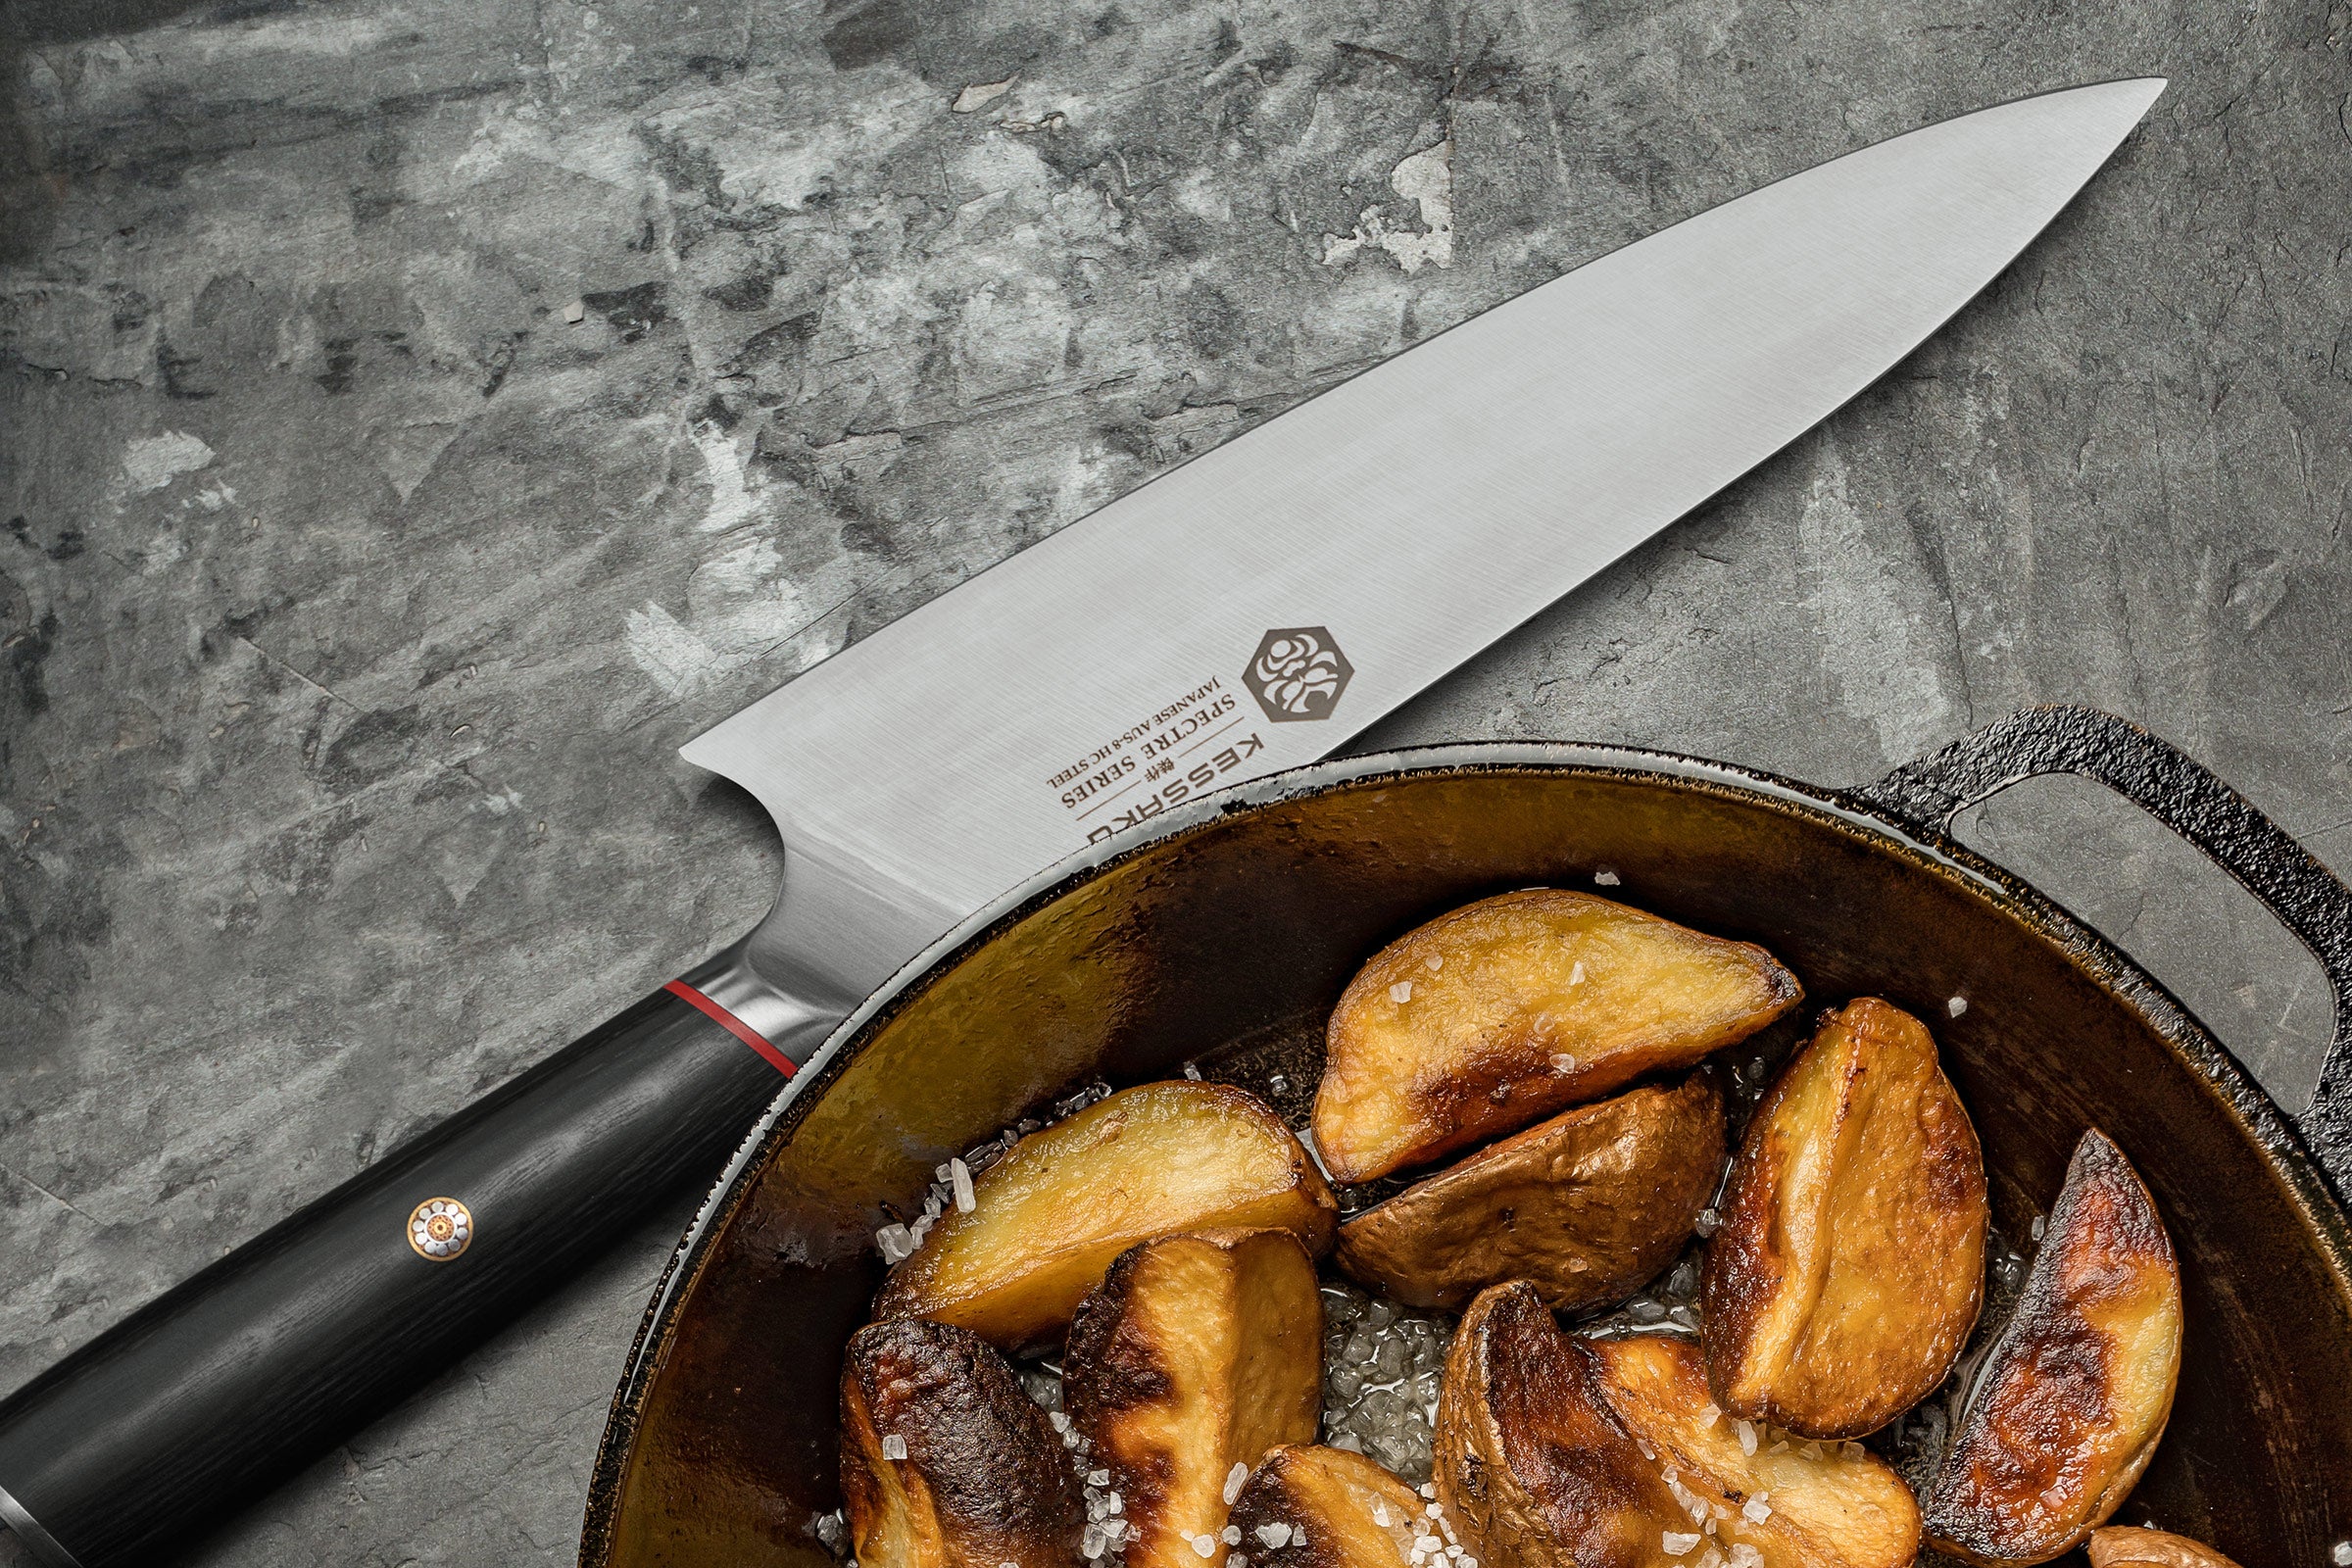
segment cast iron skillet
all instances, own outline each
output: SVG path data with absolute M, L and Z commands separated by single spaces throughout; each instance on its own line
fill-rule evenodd
M 886 1200 L 906 1209 L 940 1163 L 1071 1083 L 1100 1074 L 1118 1086 L 1173 1075 L 1183 1061 L 1240 1043 L 1303 1061 L 1302 1106 L 1326 1011 L 1360 960 L 1401 930 L 1468 899 L 1533 883 L 1591 886 L 1596 869 L 1619 873 L 1618 897 L 1712 932 L 1762 942 L 1801 976 L 1812 1008 L 1874 993 L 1929 1018 L 1984 1140 L 1997 1223 L 2012 1234 L 2052 1200 L 2078 1134 L 2095 1121 L 2128 1152 L 2151 1186 L 2182 1258 L 2187 1309 L 2185 1366 L 2168 1436 L 2124 1516 L 2208 1539 L 2248 1568 L 2324 1562 L 2352 1525 L 2352 892 L 2217 778 L 2166 744 L 2105 713 L 2060 708 L 2018 713 L 1851 795 L 1680 757 L 1572 745 L 1477 745 L 1348 760 L 1284 774 L 1167 816 L 1149 837 L 1119 839 L 1016 892 L 938 944 L 849 1019 L 770 1111 L 684 1239 L 654 1298 L 615 1398 L 587 1504 L 583 1568 L 830 1563 L 809 1524 L 835 1505 L 836 1382 L 842 1349 L 881 1277 L 871 1239 Z M 2319 955 L 2336 994 L 2337 1023 L 2318 1101 L 2298 1131 L 2195 1018 L 2112 947 L 2020 881 L 1942 836 L 1956 811 L 2022 778 L 2056 771 L 2098 777 L 2199 845 L 2261 898 Z

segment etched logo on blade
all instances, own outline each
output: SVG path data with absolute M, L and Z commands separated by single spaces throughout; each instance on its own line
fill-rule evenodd
M 1354 673 L 1326 627 L 1276 628 L 1265 633 L 1250 665 L 1246 682 L 1269 719 L 1275 722 L 1318 720 L 1328 717 Z

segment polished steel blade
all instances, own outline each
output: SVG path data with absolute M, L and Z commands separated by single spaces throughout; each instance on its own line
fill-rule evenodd
M 682 755 L 750 788 L 778 819 L 789 853 L 782 919 L 797 903 L 803 959 L 852 985 L 871 981 L 993 895 L 1076 849 L 1200 793 L 1322 756 L 1810 428 L 1896 363 L 2006 267 L 2103 163 L 2164 88 L 2161 79 L 2132 79 L 2057 92 L 1977 112 L 1862 149 L 1704 213 L 1490 310 L 1136 490 L 870 636 L 691 742 Z

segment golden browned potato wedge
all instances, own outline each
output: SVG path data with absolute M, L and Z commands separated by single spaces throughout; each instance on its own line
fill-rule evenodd
M 855 1556 L 864 1568 L 1069 1568 L 1078 1563 L 1085 1509 L 1062 1441 L 1000 1353 L 968 1331 L 935 1322 L 904 1321 L 870 1324 L 850 1340 L 841 1385 L 841 1480 Z
M 1554 1309 L 1580 1309 L 1619 1300 L 1660 1270 L 1688 1239 L 1723 1169 L 1725 1125 L 1721 1093 L 1701 1075 L 1674 1088 L 1642 1087 L 1593 1105 L 1579 1107 L 1490 1147 L 1346 1221 L 1340 1228 L 1335 1261 L 1350 1276 L 1413 1306 L 1457 1310 L 1487 1286 L 1512 1279 L 1528 1279 Z
M 1273 1446 L 1313 1442 L 1320 1418 L 1322 1311 L 1314 1262 L 1295 1233 L 1262 1229 L 1169 1236 L 1144 1243 L 1122 1252 L 1072 1320 L 1064 1361 L 1063 1402 L 1124 1504 L 1127 1568 L 1200 1568 L 1206 1555 L 1223 1561 L 1229 1509 L 1249 1470 Z M 1196 1544 L 1205 1536 L 1212 1546 L 1204 1555 Z
M 1968 1115 L 1938 1064 L 1935 1043 L 1919 1020 L 1882 1001 L 1862 998 L 1829 1015 L 1768 1092 L 1747 1130 L 1723 1205 L 1724 1219 L 1706 1253 L 1703 1296 L 1706 1359 L 1714 1398 L 1729 1412 L 1815 1438 L 1852 1438 L 1882 1427 L 1942 1383 L 1967 1340 L 1981 1308 L 1988 1206 L 1981 1148 Z
M 1127 1089 L 1023 1140 L 974 1183 L 975 1208 L 946 1214 L 917 1252 L 894 1269 L 873 1305 L 877 1317 L 928 1317 L 968 1327 L 1002 1348 L 1014 1350 L 1054 1341 L 1119 1252 L 1149 1237 L 1219 1226 L 1280 1228 L 1294 1231 L 1317 1256 L 1328 1250 L 1336 1223 L 1335 1198 L 1298 1139 L 1271 1109 L 1243 1089 L 1179 1079 Z
M 2180 1536 L 2157 1530 L 2111 1526 L 2092 1531 L 2085 1548 L 2093 1568 L 2238 1568 L 2233 1561 L 2208 1545 Z
M 1483 900 L 1432 920 L 1380 951 L 1349 983 L 1328 1023 L 1326 1067 L 1318 1089 L 1311 1129 L 1328 1171 L 1343 1183 L 1368 1180 L 1523 1126 L 1556 1109 L 1601 1097 L 1642 1073 L 1684 1065 L 1757 1031 L 1793 1007 L 1802 994 L 1794 977 L 1759 947 L 1713 938 L 1611 901 L 1566 891 L 1530 890 Z
M 1990 1352 L 1925 1502 L 1929 1537 L 1938 1548 L 1977 1563 L 2003 1567 L 2048 1561 L 2077 1545 L 2115 1512 L 2144 1469 L 2169 1418 L 2180 1367 L 2182 1308 L 2177 1256 L 2147 1190 L 2120 1150 L 2094 1128 L 2078 1145 L 2015 1311 Z
M 1531 1285 L 1516 1282 L 1492 1289 L 1471 1303 L 1449 1356 L 1439 1416 L 1435 1477 L 1439 1499 L 1467 1551 L 1485 1568 L 1616 1568 L 1675 1564 L 1688 1568 L 1906 1568 L 1919 1549 L 1919 1515 L 1908 1489 L 1890 1468 L 1853 1446 L 1772 1439 L 1711 1404 L 1697 1347 L 1666 1336 L 1591 1341 L 1562 1334 Z
M 1270 1568 L 1406 1568 L 1425 1502 L 1403 1482 L 1362 1454 L 1333 1447 L 1285 1446 L 1267 1454 L 1249 1478 L 1233 1507 L 1231 1519 L 1241 1536 L 1239 1549 L 1253 1563 Z

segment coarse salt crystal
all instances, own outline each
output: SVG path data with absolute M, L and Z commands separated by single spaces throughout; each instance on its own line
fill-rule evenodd
M 1818 1442 L 1808 1442 L 1799 1450 L 1801 1456 L 1809 1460 L 1820 1460 L 1823 1456 L 1823 1451 L 1821 1446 Z
M 1577 1059 L 1573 1054 L 1565 1053 L 1554 1053 L 1549 1058 L 1552 1069 L 1557 1073 L 1565 1074 L 1573 1071 L 1577 1064 Z
M 1661 1544 L 1667 1555 L 1680 1556 L 1687 1554 L 1698 1545 L 1702 1538 L 1698 1533 L 1662 1532 Z
M 1228 1554 L 1225 1563 L 1225 1568 L 1247 1568 L 1250 1560 L 1246 1554 L 1235 1551 Z
M 1291 1535 L 1291 1527 L 1286 1523 L 1277 1522 L 1256 1527 L 1253 1533 L 1268 1549 L 1279 1549 L 1287 1544 Z
M 1751 1544 L 1740 1543 L 1732 1547 L 1730 1557 L 1731 1568 L 1760 1568 L 1762 1557 L 1760 1549 Z
M 1242 1538 L 1240 1529 L 1236 1526 L 1229 1524 L 1219 1533 L 1219 1539 L 1226 1544 L 1231 1546 L 1240 1544 Z
M 1376 1500 L 1374 1504 L 1373 1513 L 1375 1524 L 1385 1528 L 1393 1524 L 1384 1501 Z
M 1767 1502 L 1768 1494 L 1758 1493 L 1743 1503 L 1741 1513 L 1750 1523 L 1761 1524 L 1771 1518 L 1772 1510 Z
M 1619 874 L 1612 868 L 1603 867 L 1595 872 L 1594 879 L 1595 885 L 1603 887 L 1615 887 L 1620 885 L 1621 880 Z
M 1392 1002 L 1399 1005 L 1409 1003 L 1413 989 L 1412 981 L 1403 981 L 1392 985 L 1389 989 L 1389 995 Z
M 1050 1422 L 1056 1433 L 1065 1433 L 1069 1430 L 1070 1424 L 1068 1416 L 1063 1411 L 1055 1410 L 1049 1413 Z
M 1086 1527 L 1081 1539 L 1081 1553 L 1088 1560 L 1100 1559 L 1108 1544 L 1100 1525 L 1090 1523 Z
M 1585 982 L 1587 976 L 1585 966 L 1580 959 L 1573 964 L 1569 982 L 1571 986 L 1579 985 Z
M 950 1179 L 954 1192 L 955 1204 L 958 1212 L 968 1213 L 973 1211 L 976 1205 L 976 1199 L 970 1169 L 960 1157 L 950 1160 Z
M 1710 1401 L 1699 1412 L 1699 1425 L 1701 1430 L 1711 1429 L 1723 1413 L 1719 1406 Z
M 1216 1549 L 1216 1539 L 1211 1535 L 1203 1534 L 1198 1537 L 1189 1538 L 1196 1554 L 1204 1559 L 1211 1557 Z
M 564 308 L 564 318 L 566 323 L 577 324 L 584 320 L 586 313 L 584 301 L 575 299 Z
M 1433 954 L 1424 958 L 1424 963 L 1426 968 L 1433 972 L 1441 970 L 1443 965 L 1444 959 L 1442 955 Z
M 1434 1501 L 1425 1506 L 1424 1512 L 1427 1517 L 1436 1518 L 1442 1514 L 1442 1507 Z
M 1426 1499 L 1434 1499 L 1436 1495 L 1435 1488 L 1433 1483 L 1423 1483 L 1416 1489 L 1419 1494 Z
M 1202 1076 L 1199 1068 L 1195 1063 L 1188 1061 L 1183 1064 L 1182 1072 L 1186 1079 L 1192 1081 L 1200 1081 Z
M 902 1461 L 907 1458 L 908 1452 L 905 1437 L 894 1434 L 883 1437 L 881 1444 L 881 1450 L 884 1458 Z
M 911 1255 L 914 1249 L 911 1233 L 904 1224 L 894 1223 L 880 1228 L 876 1233 L 876 1243 L 885 1261 L 894 1264 Z
M 1227 1474 L 1223 1488 L 1223 1499 L 1229 1507 L 1238 1497 L 1250 1474 L 1249 1465 L 1237 1460 Z M 1238 1544 L 1238 1532 L 1234 1532 L 1228 1544 Z
M 1098 1468 L 1087 1473 L 1085 1480 L 1087 1485 L 1098 1488 L 1106 1486 L 1110 1480 L 1108 1470 L 1104 1468 Z
M 1953 996 L 1946 1003 L 1948 1017 L 1956 1019 L 1962 1016 L 1968 1010 L 1969 1003 L 1965 997 Z
M 1743 1455 L 1752 1455 L 1757 1451 L 1758 1442 L 1756 1433 L 1752 1424 L 1744 1420 L 1736 1420 L 1735 1428 Z
M 1786 1439 L 1781 1439 L 1773 1444 L 1767 1452 L 1775 1454 L 1788 1451 L 1789 1445 Z
M 1296 1547 L 1303 1547 L 1306 1544 L 1306 1538 L 1303 1530 L 1294 1526 L 1291 1539 L 1291 1544 Z
M 2032 1238 L 2036 1241 L 2042 1240 L 2046 1233 L 2047 1223 L 2045 1217 L 2037 1215 L 2032 1222 L 2030 1229 Z
M 2342 1568 L 2352 1568 L 2352 1539 L 2337 1543 L 2330 1552 L 2330 1561 Z

